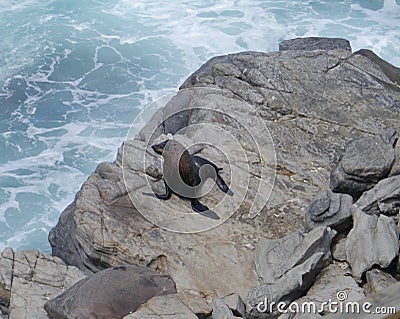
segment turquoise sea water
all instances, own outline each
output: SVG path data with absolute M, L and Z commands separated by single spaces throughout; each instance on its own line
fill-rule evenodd
M 0 0 L 0 252 L 8 245 L 17 249 L 34 248 L 48 251 L 47 233 L 57 221 L 60 212 L 71 202 L 82 183 L 100 161 L 113 161 L 119 147 L 137 113 L 155 99 L 176 89 L 188 75 L 213 56 L 246 50 L 267 51 L 277 50 L 280 41 L 294 37 L 313 36 L 343 37 L 349 39 L 354 50 L 369 48 L 396 66 L 400 66 L 400 0 L 344 0 L 248 1 L 240 0 L 224 1 L 208 0 L 204 1 L 92 0 L 83 1 L 69 0 Z

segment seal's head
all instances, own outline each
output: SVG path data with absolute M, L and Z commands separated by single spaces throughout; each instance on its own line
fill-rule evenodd
M 158 144 L 152 145 L 152 149 L 158 154 L 162 155 L 163 151 L 169 140 L 166 140 Z

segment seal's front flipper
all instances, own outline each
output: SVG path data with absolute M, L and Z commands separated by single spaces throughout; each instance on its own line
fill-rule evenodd
M 213 219 L 220 219 L 218 215 L 206 206 L 202 204 L 196 199 L 192 199 L 191 201 L 191 205 L 193 209 L 193 210 L 202 215 Z
M 221 190 L 227 194 L 231 196 L 233 196 L 234 193 L 231 191 L 222 178 L 218 173 L 217 176 L 216 183 Z
M 159 199 L 166 200 L 170 198 L 172 193 L 171 190 L 165 181 L 164 179 L 164 181 L 166 192 L 165 194 L 155 194 L 155 196 Z

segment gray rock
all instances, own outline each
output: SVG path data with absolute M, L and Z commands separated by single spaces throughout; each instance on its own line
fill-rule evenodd
M 12 282 L 13 268 L 14 253 L 11 248 L 7 248 L 0 254 L 0 306 L 8 307 L 10 303 Z
M 133 313 L 122 318 L 125 319 L 199 319 L 182 301 L 175 293 L 170 295 L 162 296 L 158 296 L 151 298 L 148 302 L 141 306 Z
M 340 231 L 344 231 L 351 228 L 352 224 L 352 214 L 351 209 L 353 201 L 352 197 L 347 194 L 338 194 L 328 190 L 317 194 L 305 212 L 305 230 L 308 231 L 318 226 L 328 226 Z
M 323 306 L 323 303 L 329 302 L 329 300 L 336 302 L 344 301 L 353 302 L 361 300 L 365 298 L 365 296 L 362 289 L 349 274 L 350 269 L 347 263 L 334 263 L 323 269 L 316 279 L 314 284 L 308 291 L 306 296 L 303 298 L 301 303 L 298 299 L 297 302 L 301 305 L 304 301 L 313 302 L 320 313 L 323 308 L 325 314 L 329 312 L 329 306 L 327 305 Z M 341 300 L 340 298 L 344 298 L 346 300 Z
M 279 51 L 298 50 L 304 51 L 321 50 L 343 50 L 351 52 L 351 47 L 349 41 L 344 39 L 336 38 L 330 38 L 313 37 L 309 38 L 299 38 L 288 40 L 282 41 L 279 45 Z
M 364 213 L 357 208 L 354 213 L 354 226 L 348 235 L 346 243 L 346 250 L 347 260 L 352 268 L 353 276 L 359 283 L 363 280 L 361 278 L 365 271 L 366 271 L 376 264 L 383 268 L 387 267 L 398 254 L 399 247 L 398 244 L 398 231 L 393 218 L 383 215 L 369 215 Z
M 261 237 L 280 238 L 302 227 L 305 209 L 317 193 L 326 188 L 332 166 L 346 142 L 353 138 L 375 134 L 386 128 L 400 126 L 398 115 L 400 95 L 392 74 L 384 69 L 369 56 L 353 54 L 347 49 L 336 50 L 288 51 L 265 53 L 247 52 L 214 58 L 206 63 L 185 81 L 178 93 L 161 109 L 157 111 L 135 139 L 132 133 L 119 151 L 115 163 L 101 164 L 84 184 L 73 203 L 63 212 L 57 225 L 50 233 L 49 238 L 54 254 L 86 271 L 95 271 L 121 264 L 147 265 L 153 269 L 167 270 L 176 282 L 178 291 L 190 291 L 216 298 L 236 291 L 244 299 L 249 289 L 259 283 L 254 268 L 254 253 L 252 249 Z M 229 182 L 234 170 L 239 171 L 231 185 L 236 196 L 228 198 L 240 202 L 237 209 L 220 209 L 227 220 L 217 227 L 195 234 L 170 232 L 156 226 L 144 217 L 164 218 L 175 227 L 197 226 L 207 222 L 198 218 L 187 222 L 187 216 L 192 216 L 190 204 L 174 196 L 164 204 L 142 193 L 157 184 L 152 180 L 158 176 L 159 158 L 152 153 L 148 145 L 162 134 L 175 133 L 174 138 L 178 136 L 191 140 L 200 137 L 187 131 L 189 125 L 208 122 L 232 133 L 244 150 L 247 159 L 235 153 L 240 148 L 229 142 L 224 146 L 234 160 L 228 160 L 210 147 L 204 149 L 200 154 L 224 168 L 222 172 L 224 178 Z M 273 142 L 276 154 L 276 160 L 270 155 L 262 156 L 257 152 L 248 130 L 252 130 L 262 143 L 261 150 L 269 150 Z M 223 192 L 214 190 L 202 198 L 203 203 L 211 206 L 225 199 Z M 171 207 L 187 213 L 172 219 L 168 212 Z M 276 178 L 260 179 L 261 174 L 276 173 Z M 219 142 L 221 134 L 214 134 L 210 144 Z M 137 197 L 133 205 L 128 194 Z M 210 264 L 215 269 L 222 268 L 223 272 L 210 270 Z M 268 137 L 264 124 L 268 127 L 272 141 Z M 140 165 L 143 157 L 149 165 Z M 125 189 L 124 179 L 130 181 Z
M 34 250 L 30 250 L 19 252 L 14 252 L 11 248 L 6 248 L 2 253 L 0 259 L 0 287 L 1 301 L 0 309 L 4 314 L 6 319 L 8 314 L 10 318 L 26 319 L 31 318 L 47 318 L 47 314 L 43 308 L 43 306 L 48 299 L 54 297 L 71 286 L 80 279 L 84 277 L 83 273 L 75 267 L 66 265 L 60 258 L 51 256 Z
M 214 299 L 211 304 L 212 310 L 212 319 L 227 319 L 233 317 L 233 314 L 229 307 L 220 299 Z
M 342 262 L 347 260 L 346 249 L 346 242 L 347 238 L 341 238 L 335 245 L 332 250 L 332 256 L 335 260 L 340 261 Z
M 3 319 L 9 319 L 9 313 L 8 308 L 5 307 L 0 305 L 0 318 Z
M 355 54 L 361 55 L 365 57 L 370 60 L 373 64 L 379 67 L 380 71 L 384 72 L 387 77 L 394 83 L 400 84 L 400 69 L 392 65 L 384 60 L 378 56 L 372 51 L 367 49 L 362 49 L 358 51 Z
M 368 296 L 386 288 L 398 282 L 397 281 L 397 280 L 389 274 L 381 270 L 377 269 L 373 269 L 371 270 L 366 272 L 366 279 L 367 283 L 364 286 L 364 292 L 366 296 Z
M 395 159 L 394 146 L 397 139 L 397 135 L 396 130 L 390 130 L 379 135 L 355 139 L 348 143 L 339 161 L 332 171 L 330 178 L 330 186 L 333 191 L 352 195 L 356 199 L 360 197 L 363 192 L 371 188 L 380 180 L 388 176 Z
M 261 239 L 256 249 L 256 267 L 258 275 L 263 281 L 259 286 L 252 288 L 249 292 L 247 299 L 247 310 L 253 317 L 262 317 L 269 313 L 276 316 L 278 315 L 277 309 L 270 309 L 269 307 L 264 311 L 260 311 L 261 305 L 284 302 L 288 305 L 295 299 L 301 296 L 313 283 L 316 275 L 323 266 L 330 255 L 330 247 L 331 241 L 336 233 L 335 231 L 324 227 L 318 227 L 310 232 L 303 234 L 298 232 L 276 240 Z
M 399 138 L 396 143 L 394 148 L 395 154 L 395 160 L 393 164 L 390 172 L 389 175 L 390 176 L 400 175 L 400 145 Z M 400 128 L 397 128 L 397 132 L 400 132 Z
M 258 276 L 266 283 L 274 283 L 295 267 L 300 265 L 308 259 L 317 257 L 318 260 L 322 260 L 330 251 L 330 247 L 331 241 L 336 232 L 326 227 L 320 226 L 307 233 L 303 233 L 299 231 L 288 235 L 283 238 L 273 239 L 261 238 L 256 246 L 255 257 L 255 265 Z
M 246 313 L 246 310 L 244 302 L 238 294 L 233 293 L 222 298 L 222 300 L 232 311 L 234 315 L 241 317 L 245 317 Z
M 184 305 L 190 309 L 190 311 L 200 318 L 205 318 L 209 316 L 211 316 L 212 310 L 211 306 L 210 305 L 203 297 L 199 295 L 195 295 L 188 293 L 178 293 L 177 296 L 183 303 Z
M 395 215 L 399 213 L 400 205 L 400 175 L 396 175 L 382 180 L 377 183 L 373 188 L 363 194 L 357 201 L 354 206 L 361 210 L 365 213 L 370 214 L 376 214 Z
M 71 318 L 84 319 L 99 319 L 97 318 L 118 319 L 127 315 L 135 310 L 151 298 L 158 295 L 175 294 L 176 292 L 175 284 L 169 276 L 159 274 L 145 267 L 129 265 L 122 265 L 101 271 L 78 282 L 73 286 L 55 298 L 47 302 L 44 307 L 48 314 L 55 319 Z
M 357 302 L 360 306 L 358 312 L 358 307 L 348 308 L 351 311 L 346 311 L 338 312 L 334 314 L 329 314 L 324 316 L 325 319 L 363 319 L 367 318 L 382 319 L 395 319 L 399 317 L 400 307 L 399 308 L 400 294 L 400 283 L 396 283 L 387 288 L 367 297 L 361 301 Z

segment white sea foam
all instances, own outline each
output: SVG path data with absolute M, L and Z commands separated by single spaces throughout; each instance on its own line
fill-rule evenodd
M 18 249 L 33 247 L 48 250 L 47 233 L 57 221 L 60 212 L 71 202 L 82 183 L 100 161 L 112 161 L 131 123 L 140 110 L 159 97 L 176 89 L 188 75 L 213 56 L 248 50 L 269 52 L 277 49 L 280 41 L 293 37 L 314 36 L 344 37 L 350 40 L 354 51 L 367 47 L 395 65 L 400 66 L 400 4 L 394 0 L 369 1 L 343 0 L 284 1 L 280 0 L 261 1 L 233 0 L 196 2 L 192 1 L 179 1 L 119 0 L 90 2 L 26 0 L 18 1 L 0 0 L 0 107 L 0 251 L 7 245 Z M 142 117 L 136 124 L 138 128 L 147 120 Z

